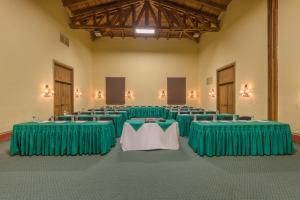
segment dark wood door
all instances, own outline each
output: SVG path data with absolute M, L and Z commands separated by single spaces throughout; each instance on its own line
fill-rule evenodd
M 54 115 L 56 116 L 61 115 L 65 112 L 69 113 L 73 113 L 73 70 L 64 66 L 57 64 L 55 64 L 54 69 L 54 80 L 55 84 L 54 89 Z
M 225 113 L 234 114 L 235 112 L 235 67 L 234 65 L 230 65 L 225 67 L 218 70 L 217 71 L 217 109 L 218 109 L 220 113 Z

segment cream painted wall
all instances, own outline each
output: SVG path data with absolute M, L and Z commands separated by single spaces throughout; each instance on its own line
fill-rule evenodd
M 125 101 L 127 105 L 165 105 L 167 100 L 161 100 L 158 98 L 159 94 L 159 90 L 167 89 L 167 77 L 187 77 L 187 90 L 197 90 L 197 75 L 198 53 L 198 45 L 188 40 L 166 40 L 162 39 L 158 40 L 152 39 L 98 39 L 93 45 L 93 66 L 94 70 L 93 77 L 95 90 L 105 90 L 105 77 L 115 76 L 126 77 L 126 89 L 134 92 L 134 99 Z M 95 99 L 95 105 L 99 106 L 105 104 L 105 100 L 99 100 Z M 198 105 L 198 101 L 188 99 L 187 103 L 194 106 Z
M 1 0 L 0 13 L 0 24 L 1 28 L 0 39 L 0 78 L 1 82 L 0 87 L 1 94 L 0 101 L 0 133 L 12 130 L 12 124 L 31 120 L 33 115 L 38 116 L 42 119 L 46 119 L 53 114 L 53 98 L 45 98 L 41 97 L 42 88 L 46 83 L 53 87 L 53 59 L 73 67 L 75 74 L 75 88 L 79 88 L 84 93 L 81 99 L 75 99 L 75 109 L 79 109 L 83 107 L 89 107 L 92 103 L 92 83 L 91 79 L 92 69 L 91 42 L 87 33 L 82 31 L 73 31 L 69 29 L 67 21 L 68 18 L 60 0 Z M 59 42 L 59 33 L 62 32 L 70 38 L 70 49 Z
M 299 58 L 300 52 L 300 41 L 299 37 L 300 33 L 300 27 L 296 23 L 300 16 L 299 10 L 300 6 L 300 0 L 279 0 L 278 10 L 279 16 L 279 23 L 278 54 L 278 59 L 279 87 L 279 120 L 285 122 L 290 123 L 294 133 L 300 133 L 300 80 L 299 76 L 300 72 L 300 62 Z
M 199 47 L 199 88 L 201 89 L 200 98 L 200 103 L 204 108 L 211 109 L 216 109 L 216 98 L 212 98 L 208 96 L 209 91 L 216 88 L 216 70 L 235 61 L 236 65 L 236 113 L 243 115 L 254 115 L 258 118 L 267 119 L 267 0 L 233 0 L 230 4 L 226 12 L 223 17 L 223 22 L 221 31 L 216 33 L 205 33 L 201 39 Z M 239 92 L 243 84 L 248 83 L 252 89 L 253 95 L 251 98 L 244 98 L 239 96 Z M 213 77 L 214 80 L 212 85 L 206 85 L 206 77 Z

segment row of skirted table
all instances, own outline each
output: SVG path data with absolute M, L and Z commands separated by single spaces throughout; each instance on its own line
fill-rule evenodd
M 134 107 L 124 108 L 120 110 L 112 110 L 94 109 L 90 109 L 89 112 L 84 112 L 81 114 L 87 114 L 90 112 L 94 112 L 95 114 L 100 113 L 104 114 L 103 113 L 105 112 L 109 114 L 111 113 L 115 113 L 117 112 L 123 115 L 128 119 L 135 118 L 157 118 L 172 119 L 176 119 L 178 112 L 204 112 L 207 114 L 213 114 L 217 112 L 213 111 L 205 111 L 202 109 L 180 108 L 182 109 L 171 109 L 163 107 L 153 106 L 143 106 L 141 107 Z
M 133 118 L 149 117 L 150 113 L 156 117 L 161 118 L 162 110 L 157 107 L 142 107 L 138 112 L 134 106 L 131 113 L 127 111 L 121 114 L 83 114 L 77 115 L 77 120 L 91 120 L 91 117 L 97 120 L 104 120 L 108 118 L 112 119 L 112 122 L 91 121 L 85 122 L 81 121 L 75 122 L 70 122 L 72 116 L 61 116 L 59 120 L 65 120 L 69 122 L 36 122 L 20 124 L 14 126 L 11 142 L 11 155 L 72 155 L 95 154 L 106 154 L 116 142 L 116 137 L 120 137 L 127 117 Z M 194 116 L 187 114 L 178 114 L 176 119 L 178 123 L 180 136 L 189 136 L 188 142 L 192 149 L 201 156 L 205 155 L 210 156 L 241 155 L 276 155 L 291 154 L 294 152 L 291 132 L 289 125 L 283 123 L 263 121 L 222 121 L 222 119 L 231 115 L 217 115 L 218 122 L 206 121 L 193 121 Z M 204 120 L 208 119 L 212 115 L 196 115 L 197 119 Z M 128 121 L 132 127 L 140 126 L 136 124 L 136 122 Z M 162 130 L 165 124 L 160 124 Z M 166 130 L 170 127 L 167 125 Z M 161 134 L 165 134 L 164 130 Z

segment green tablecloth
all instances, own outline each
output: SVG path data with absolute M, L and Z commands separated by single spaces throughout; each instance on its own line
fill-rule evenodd
M 191 123 L 193 119 L 193 115 L 187 114 L 178 114 L 176 120 L 177 118 L 178 123 L 180 136 L 187 136 L 189 135 L 190 127 Z M 214 115 L 208 114 L 198 114 L 196 115 L 197 119 L 200 119 L 205 120 Z M 221 120 L 228 116 L 234 116 L 231 114 L 220 114 L 218 115 L 217 116 L 217 120 Z
M 192 122 L 189 138 L 189 144 L 193 150 L 201 156 L 205 155 L 210 156 L 245 156 L 250 155 L 254 156 L 261 155 L 276 155 L 293 154 L 294 150 L 292 140 L 292 136 L 290 128 L 288 124 L 286 124 L 275 122 L 257 122 Z
M 176 119 L 176 118 L 178 111 L 174 111 L 170 110 L 168 113 L 168 119 Z
M 116 137 L 120 137 L 122 133 L 124 122 L 125 124 L 125 121 L 122 116 L 123 115 L 117 114 L 107 114 L 105 115 L 77 115 L 78 119 L 78 120 L 82 120 L 87 121 L 94 117 L 98 120 L 108 117 L 113 119 L 113 123 L 115 126 Z M 62 120 L 70 121 L 73 115 L 67 115 L 63 116 L 59 116 L 59 119 Z
M 145 120 L 129 120 L 125 121 L 129 124 L 130 124 L 130 125 L 135 131 L 139 131 L 137 130 L 142 127 L 145 122 Z
M 167 116 L 167 109 L 162 107 L 158 107 L 154 106 L 155 107 L 132 107 L 128 108 L 128 115 L 129 119 L 134 118 L 166 118 Z
M 160 126 L 163 131 L 165 131 L 176 121 L 174 120 L 166 120 L 162 122 L 162 121 L 157 120 L 156 123 Z
M 137 131 L 144 125 L 145 122 L 146 124 L 145 120 L 127 120 L 126 122 L 131 125 L 134 130 Z M 161 121 L 157 120 L 153 123 L 156 123 L 160 126 L 163 131 L 165 131 L 176 121 L 174 120 L 169 120 Z
M 93 122 L 77 123 L 73 122 L 57 123 L 53 122 L 41 123 L 35 123 L 31 122 L 29 123 L 19 124 L 14 126 L 11 140 L 10 151 L 10 155 L 16 155 L 18 154 L 27 156 L 38 155 L 52 156 L 94 154 L 105 154 L 109 152 L 111 148 L 116 143 L 114 127 L 112 122 Z

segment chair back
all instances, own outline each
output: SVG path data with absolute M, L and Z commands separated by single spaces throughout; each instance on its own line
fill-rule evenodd
M 216 111 L 206 111 L 206 114 L 217 114 Z
M 179 111 L 180 114 L 190 114 L 190 112 L 188 111 Z
M 249 121 L 253 118 L 252 117 L 248 116 L 241 116 L 240 115 L 239 120 L 245 120 Z
M 204 112 L 202 111 L 192 111 L 192 114 L 204 114 Z
M 213 121 L 213 115 L 210 115 L 205 117 L 199 116 L 198 115 L 196 119 L 198 120 L 196 121 Z
M 222 119 L 222 120 L 227 121 L 232 121 L 233 120 L 233 116 L 224 116 Z

